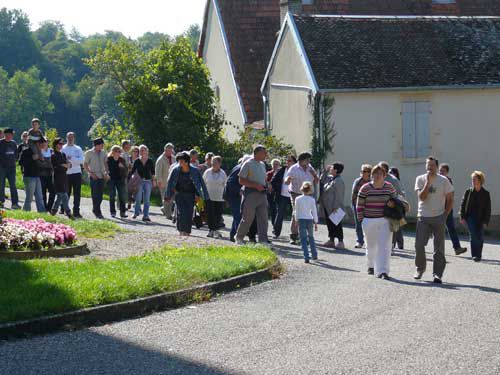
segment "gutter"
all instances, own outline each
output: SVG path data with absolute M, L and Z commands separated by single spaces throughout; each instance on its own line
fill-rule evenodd
M 368 92 L 380 92 L 403 91 L 418 91 L 441 90 L 447 90 L 484 89 L 496 89 L 500 88 L 500 84 L 479 84 L 475 85 L 463 85 L 421 86 L 393 87 L 371 88 L 357 88 L 335 89 L 320 89 L 319 92 L 324 94 L 333 93 L 345 93 Z

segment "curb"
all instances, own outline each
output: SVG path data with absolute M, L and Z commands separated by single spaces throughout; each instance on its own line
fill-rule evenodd
M 82 244 L 76 246 L 64 248 L 53 248 L 45 250 L 31 251 L 24 251 L 0 252 L 0 260 L 4 259 L 13 260 L 23 260 L 43 258 L 55 258 L 68 257 L 80 255 L 86 255 L 91 254 L 86 244 Z
M 262 270 L 233 277 L 228 279 L 176 291 L 159 294 L 127 301 L 98 306 L 60 314 L 51 315 L 33 319 L 4 324 L 0 324 L 0 340 L 6 340 L 16 338 L 22 338 L 61 331 L 70 331 L 144 316 L 156 312 L 164 311 L 182 307 L 194 302 L 201 302 L 210 300 L 213 295 L 229 292 L 258 283 L 276 278 L 282 268 L 278 259 L 273 265 Z

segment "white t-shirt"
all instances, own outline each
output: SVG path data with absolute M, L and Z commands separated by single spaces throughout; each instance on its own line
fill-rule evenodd
M 284 174 L 283 179 L 282 187 L 281 188 L 281 196 L 288 197 L 290 197 L 289 186 L 290 185 L 285 184 L 286 179 L 288 176 L 288 169 L 287 169 Z
M 446 195 L 453 192 L 454 190 L 453 186 L 447 178 L 438 174 L 432 183 L 429 188 L 429 194 L 425 201 L 418 200 L 418 217 L 435 217 L 445 214 Z M 423 190 L 427 180 L 427 174 L 416 177 L 415 189 L 418 193 Z
M 318 217 L 316 203 L 315 199 L 309 195 L 301 195 L 296 198 L 295 203 L 295 216 L 297 220 L 302 219 L 306 219 L 310 220 L 313 219 L 314 223 L 318 223 Z
M 221 169 L 216 173 L 213 172 L 212 168 L 208 168 L 203 175 L 203 178 L 207 187 L 208 193 L 211 201 L 222 202 L 224 201 L 223 194 L 227 178 L 225 172 Z
M 69 145 L 67 144 L 63 146 L 62 151 L 66 156 L 68 160 L 71 164 L 71 168 L 68 169 L 66 173 L 69 175 L 73 174 L 82 173 L 81 167 L 84 162 L 84 155 L 82 150 L 79 146 L 75 145 Z

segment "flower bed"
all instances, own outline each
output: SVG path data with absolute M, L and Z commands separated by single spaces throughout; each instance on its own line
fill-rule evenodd
M 49 223 L 42 219 L 30 220 L 20 220 L 7 218 L 2 220 L 0 227 L 0 250 L 6 251 L 11 250 L 15 251 L 30 250 L 39 250 L 50 249 L 56 246 L 66 246 L 74 244 L 76 240 L 76 233 L 73 228 L 63 224 Z

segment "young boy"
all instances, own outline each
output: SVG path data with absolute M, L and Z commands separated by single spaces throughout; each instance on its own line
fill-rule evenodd
M 308 248 L 308 242 L 311 249 L 312 260 L 317 260 L 318 258 L 313 232 L 313 223 L 315 231 L 317 231 L 318 216 L 317 212 L 316 201 L 312 196 L 313 192 L 313 186 L 311 182 L 305 180 L 300 189 L 302 195 L 296 198 L 295 205 L 295 216 L 298 222 L 299 231 L 299 235 L 304 255 L 305 263 L 310 263 L 310 258 Z
M 32 149 L 33 153 L 37 152 L 39 154 L 40 158 L 42 160 L 42 156 L 39 151 L 41 151 L 36 147 L 35 143 L 39 140 L 44 137 L 44 135 L 40 128 L 40 120 L 37 118 L 33 118 L 31 122 L 32 127 L 28 130 L 28 144 L 31 149 Z

